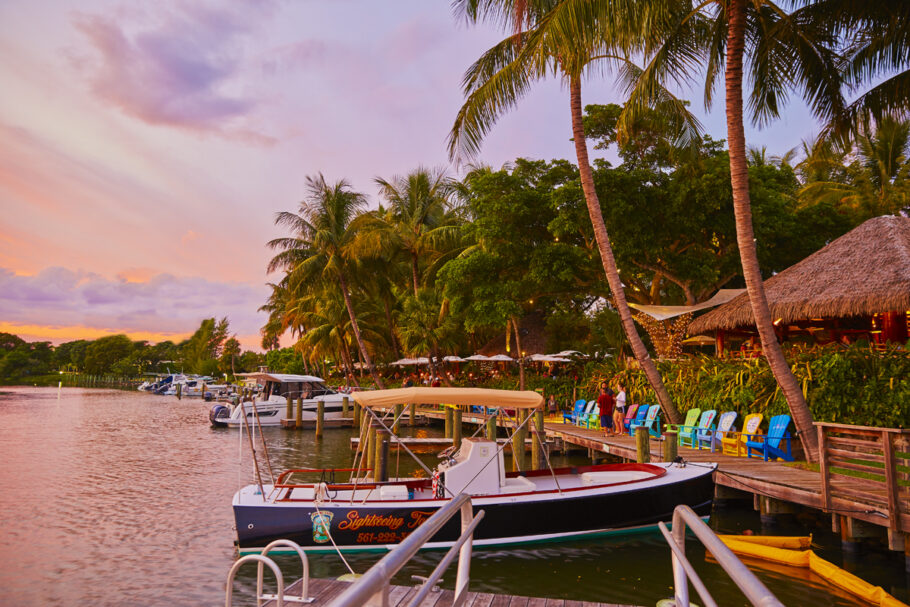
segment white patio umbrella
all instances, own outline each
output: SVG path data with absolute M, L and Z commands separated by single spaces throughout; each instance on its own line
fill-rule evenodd
M 490 361 L 491 359 L 483 355 L 477 354 L 465 358 L 467 359 L 464 360 L 473 361 Z
M 506 355 L 502 354 L 498 354 L 488 358 L 487 360 L 497 362 L 514 362 L 514 359 Z

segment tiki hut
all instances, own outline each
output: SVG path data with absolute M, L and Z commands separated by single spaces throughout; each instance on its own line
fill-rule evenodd
M 910 218 L 895 216 L 882 216 L 867 221 L 808 257 L 765 281 L 765 290 L 780 340 L 810 335 L 816 343 L 868 339 L 875 343 L 907 341 L 907 312 L 910 307 Z M 755 335 L 754 322 L 748 295 L 744 294 L 694 320 L 689 328 L 690 336 L 716 330 L 719 350 L 723 348 L 724 335 Z

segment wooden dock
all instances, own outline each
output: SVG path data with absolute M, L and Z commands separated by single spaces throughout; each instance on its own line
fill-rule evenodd
M 556 599 L 540 598 L 469 592 L 463 607 L 632 607 L 634 606 Z M 315 599 L 310 605 L 314 607 L 323 607 L 329 604 L 347 588 L 350 583 L 331 579 L 311 579 L 309 583 L 308 594 Z M 402 607 L 408 604 L 416 591 L 416 587 L 398 586 L 391 586 L 388 607 Z M 451 607 L 454 591 L 445 589 L 432 593 L 421 603 L 420 607 Z M 285 596 L 300 596 L 300 582 L 299 580 L 288 587 Z M 264 607 L 273 607 L 277 604 L 275 600 L 263 603 Z M 267 593 L 273 591 L 266 586 Z

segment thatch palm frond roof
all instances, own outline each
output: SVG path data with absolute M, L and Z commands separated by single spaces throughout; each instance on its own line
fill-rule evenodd
M 772 317 L 785 323 L 819 317 L 845 317 L 871 314 L 888 311 L 910 309 L 910 218 L 895 216 L 884 216 L 871 219 L 799 262 L 764 282 Z M 697 319 L 689 327 L 689 335 L 720 329 L 729 329 L 755 325 L 747 292 Z

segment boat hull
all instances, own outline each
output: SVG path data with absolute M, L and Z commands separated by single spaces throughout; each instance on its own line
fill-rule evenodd
M 493 497 L 475 496 L 473 503 L 474 512 L 483 510 L 486 514 L 474 533 L 474 544 L 480 546 L 553 541 L 588 535 L 640 529 L 671 521 L 673 509 L 680 504 L 686 504 L 702 516 L 709 516 L 713 497 L 712 468 L 705 468 L 704 473 L 675 482 L 659 484 L 643 488 L 632 485 L 623 490 L 566 492 L 546 499 L 524 497 L 520 494 Z M 335 550 L 319 522 L 326 521 L 335 544 L 342 550 L 391 549 L 444 504 L 446 500 L 342 504 L 326 503 L 316 506 L 311 502 L 288 505 L 234 505 L 239 551 L 251 552 L 276 539 L 289 539 L 309 550 Z M 434 536 L 425 547 L 436 548 L 449 546 L 460 535 L 460 522 L 456 516 Z

